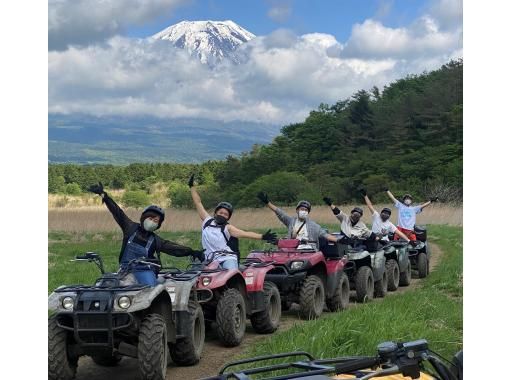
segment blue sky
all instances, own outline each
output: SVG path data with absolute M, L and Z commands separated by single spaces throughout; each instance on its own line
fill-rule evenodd
M 347 40 L 355 23 L 362 23 L 365 19 L 370 18 L 383 21 L 386 26 L 393 27 L 398 27 L 409 24 L 427 7 L 428 1 L 408 0 L 323 0 L 318 1 L 302 0 L 277 1 L 251 0 L 195 0 L 190 3 L 178 7 L 169 15 L 165 15 L 145 25 L 139 26 L 130 26 L 126 31 L 126 35 L 133 37 L 147 37 L 171 25 L 184 20 L 223 20 L 230 19 L 256 35 L 266 35 L 277 29 L 282 28 L 290 29 L 299 35 L 318 32 L 331 34 L 341 41 Z M 281 9 L 280 16 L 276 19 L 269 16 L 270 9 Z

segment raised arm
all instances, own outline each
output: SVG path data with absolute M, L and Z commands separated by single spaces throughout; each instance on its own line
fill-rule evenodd
M 208 214 L 203 205 L 200 197 L 194 186 L 194 175 L 193 173 L 189 179 L 188 184 L 190 188 L 192 199 L 202 221 L 208 217 Z
M 99 195 L 102 197 L 102 202 L 105 203 L 108 209 L 111 213 L 114 219 L 123 231 L 124 232 L 128 231 L 135 222 L 130 219 L 120 207 L 104 190 L 103 186 L 101 182 L 96 185 L 90 186 L 89 191 Z
M 386 188 L 385 190 L 387 194 L 394 204 L 398 202 L 398 201 L 389 190 L 389 189 Z
M 373 215 L 376 211 L 371 202 L 367 194 L 365 189 L 360 189 L 360 192 L 364 198 L 365 202 L 367 206 Z
M 269 230 L 262 234 L 257 233 L 249 231 L 245 231 L 238 228 L 230 224 L 228 226 L 228 230 L 231 235 L 237 238 L 246 238 L 258 240 L 265 240 L 266 242 L 273 243 L 277 241 L 276 233 L 272 232 Z
M 267 193 L 263 192 L 259 192 L 257 195 L 258 199 L 270 208 L 276 215 L 283 224 L 287 226 L 291 223 L 292 218 L 289 216 L 282 210 L 273 204 L 269 201 Z
M 345 214 L 341 212 L 339 208 L 335 205 L 332 202 L 331 198 L 325 197 L 323 199 L 324 201 L 331 209 L 336 218 L 341 222 L 343 221 Z
M 438 201 L 438 197 L 433 197 L 431 198 L 430 199 L 430 200 L 424 203 L 419 206 L 422 211 L 425 207 L 426 207 L 433 203 Z

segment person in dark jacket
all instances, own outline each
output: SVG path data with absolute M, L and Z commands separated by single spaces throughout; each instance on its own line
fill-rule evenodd
M 139 222 L 132 221 L 111 197 L 104 191 L 102 183 L 96 185 L 92 185 L 88 190 L 101 196 L 104 203 L 121 229 L 123 234 L 123 238 L 122 245 L 119 256 L 119 262 L 122 267 L 126 267 L 129 262 L 134 259 L 146 257 L 150 261 L 159 261 L 159 253 L 163 252 L 170 255 L 179 257 L 190 256 L 201 261 L 205 260 L 203 251 L 180 245 L 171 241 L 161 238 L 153 232 L 160 228 L 165 218 L 165 214 L 164 210 L 157 206 L 153 205 L 146 207 L 141 214 Z M 134 268 L 134 274 L 139 283 L 155 285 L 156 281 L 155 272 L 146 266 L 142 265 Z

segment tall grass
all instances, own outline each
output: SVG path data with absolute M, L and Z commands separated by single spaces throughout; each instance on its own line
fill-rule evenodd
M 98 207 L 78 208 L 50 208 L 48 215 L 48 227 L 50 231 L 81 232 L 101 232 L 116 231 L 118 227 L 104 204 Z M 232 224 L 242 229 L 271 228 L 281 227 L 281 224 L 272 211 L 267 208 L 248 208 L 236 210 L 231 220 Z M 426 208 L 417 218 L 417 224 L 443 224 L 455 226 L 462 226 L 463 214 L 463 208 L 440 204 L 435 204 Z M 178 209 L 166 209 L 167 216 L 160 231 L 191 231 L 200 230 L 201 222 L 196 210 Z M 328 207 L 324 206 L 313 207 L 310 217 L 320 224 L 333 224 L 337 221 Z M 127 207 L 126 214 L 135 221 L 139 219 L 141 211 Z M 365 206 L 365 213 L 362 220 L 367 223 L 371 223 L 370 213 Z M 340 208 L 348 213 L 354 206 L 349 204 Z M 295 213 L 294 208 L 290 207 L 283 208 L 291 215 Z M 392 215 L 391 220 L 396 224 L 396 211 Z M 378 210 L 390 204 L 375 205 Z
M 396 296 L 388 297 L 381 301 L 360 305 L 340 313 L 329 313 L 318 320 L 295 326 L 287 331 L 278 333 L 250 348 L 243 356 L 248 357 L 273 353 L 305 350 L 317 357 L 326 358 L 353 355 L 374 355 L 377 344 L 383 341 L 403 341 L 424 338 L 428 340 L 430 348 L 449 358 L 462 347 L 462 229 L 444 226 L 432 226 L 430 230 L 431 239 L 441 246 L 444 255 L 440 263 L 427 279 L 423 280 L 419 288 Z

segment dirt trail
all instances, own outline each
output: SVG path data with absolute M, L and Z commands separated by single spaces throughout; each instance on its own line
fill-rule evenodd
M 207 333 L 206 340 L 201 360 L 197 365 L 188 367 L 176 367 L 171 364 L 168 368 L 167 375 L 167 379 L 178 379 L 182 380 L 197 379 L 209 376 L 216 375 L 219 369 L 225 364 L 257 342 L 271 336 L 257 334 L 252 330 L 248 320 L 246 334 L 242 344 L 237 347 L 228 348 L 221 346 L 214 333 Z M 125 358 L 120 362 L 118 366 L 111 368 L 98 366 L 88 357 L 82 357 L 79 362 L 76 380 L 100 380 L 105 379 L 114 380 L 118 379 L 127 380 L 139 380 L 137 359 Z M 283 313 L 279 331 L 284 331 L 289 329 L 295 325 L 307 322 L 298 318 L 296 305 L 294 305 L 290 311 Z M 431 250 L 430 269 L 432 271 L 436 268 L 443 253 L 438 245 L 433 243 L 429 242 Z M 414 274 L 409 287 L 399 287 L 395 292 L 388 292 L 387 296 L 391 297 L 414 289 L 420 284 L 420 280 Z M 362 304 L 349 303 L 349 307 L 362 307 Z M 376 298 L 373 302 L 382 302 L 383 298 Z

